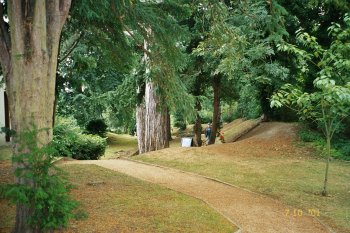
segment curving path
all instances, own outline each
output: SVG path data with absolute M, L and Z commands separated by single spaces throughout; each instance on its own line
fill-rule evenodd
M 293 212 L 293 207 L 288 207 L 273 199 L 236 187 L 198 175 L 181 171 L 174 169 L 151 165 L 133 161 L 120 159 L 120 160 L 70 161 L 66 164 L 94 164 L 102 167 L 120 172 L 142 180 L 161 185 L 182 193 L 195 197 L 204 201 L 222 214 L 241 229 L 240 232 L 249 233 L 326 233 L 333 232 L 313 217 L 304 215 L 302 216 L 294 217 L 292 213 L 286 216 L 286 210 Z

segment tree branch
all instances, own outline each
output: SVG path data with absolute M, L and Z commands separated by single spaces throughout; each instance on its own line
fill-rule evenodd
M 83 36 L 84 34 L 85 33 L 80 33 L 77 39 L 73 42 L 71 47 L 68 50 L 63 56 L 64 57 L 62 57 L 58 59 L 58 63 L 60 63 L 66 59 L 74 50 Z
M 136 47 L 141 50 L 150 57 L 151 57 L 151 55 L 150 51 L 144 48 L 145 47 L 137 43 L 137 39 L 134 35 L 134 34 L 124 23 L 123 18 L 125 17 L 121 16 L 118 16 L 114 2 L 112 2 L 111 5 L 112 10 L 117 19 L 120 23 L 122 27 L 127 33 L 129 36 L 133 38 L 136 43 Z

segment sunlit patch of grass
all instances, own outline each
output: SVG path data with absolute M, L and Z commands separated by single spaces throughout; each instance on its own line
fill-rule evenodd
M 9 160 L 10 160 L 12 155 L 12 151 L 10 146 L 0 146 L 0 161 Z
M 323 185 L 325 166 L 324 160 L 314 157 L 299 155 L 288 157 L 283 156 L 279 157 L 273 156 L 256 157 L 252 156 L 230 156 L 218 154 L 206 154 L 201 150 L 194 149 L 181 153 L 172 153 L 170 150 L 136 156 L 135 159 L 146 162 L 172 167 L 183 170 L 193 172 L 218 179 L 280 200 L 284 203 L 295 207 L 301 209 L 306 213 L 313 209 L 318 210 L 320 214 L 320 218 L 338 231 L 336 232 L 350 232 L 350 168 L 350 164 L 339 161 L 333 161 L 330 166 L 329 187 L 329 197 L 324 197 L 320 195 Z
M 137 137 L 125 134 L 120 134 L 108 133 L 107 136 L 107 140 L 108 146 L 105 153 L 101 158 L 102 159 L 107 159 L 116 158 L 123 155 L 128 155 L 137 151 Z

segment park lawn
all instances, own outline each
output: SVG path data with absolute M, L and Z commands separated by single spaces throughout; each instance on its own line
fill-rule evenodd
M 129 156 L 137 151 L 138 147 L 137 142 L 137 137 L 125 134 L 124 134 L 107 133 L 107 141 L 108 145 L 106 149 L 105 154 L 99 159 L 112 159 L 117 158 L 121 156 Z
M 242 153 L 230 154 L 225 151 L 220 151 L 220 145 L 216 145 L 212 147 L 187 149 L 183 148 L 162 150 L 133 157 L 133 159 L 149 163 L 171 167 L 186 171 L 192 172 L 217 179 L 252 191 L 266 195 L 279 200 L 288 205 L 291 211 L 300 209 L 305 213 L 320 214 L 319 219 L 329 225 L 338 232 L 350 232 L 350 163 L 346 163 L 341 161 L 332 161 L 330 166 L 329 183 L 329 197 L 322 197 L 320 194 L 323 184 L 325 165 L 325 161 L 317 157 L 305 154 L 302 149 L 298 154 L 285 154 L 281 151 L 279 156 L 266 154 L 262 156 L 257 155 L 251 156 L 253 153 L 248 150 Z M 230 145 L 225 144 L 226 147 Z M 213 148 L 209 150 L 206 148 Z
M 10 146 L 0 146 L 0 161 L 10 160 L 12 155 L 12 151 Z
M 233 232 L 238 229 L 215 211 L 199 200 L 162 187 L 152 184 L 106 169 L 93 165 L 69 165 L 63 164 L 59 166 L 69 174 L 69 178 L 73 185 L 72 196 L 81 202 L 81 208 L 88 214 L 88 218 L 84 220 L 72 220 L 68 229 L 62 232 L 68 233 L 73 232 L 175 232 Z M 0 210 L 6 210 L 0 217 L 0 232 L 10 232 L 11 227 L 14 223 L 14 207 L 10 207 L 5 201 L 0 199 Z M 6 167 L 2 161 L 2 170 L 10 169 L 9 162 Z M 0 178 L 0 185 L 4 177 L 4 176 Z

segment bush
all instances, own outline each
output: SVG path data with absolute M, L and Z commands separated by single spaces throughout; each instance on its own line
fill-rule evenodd
M 322 133 L 315 130 L 313 130 L 306 126 L 304 126 L 298 131 L 298 135 L 301 141 L 306 142 L 310 142 L 320 151 L 324 151 L 326 146 L 326 142 Z M 350 160 L 350 143 L 349 139 L 343 137 L 345 136 L 337 135 L 332 139 L 332 156 L 335 158 L 345 160 Z
M 81 129 L 77 126 L 76 122 L 72 119 L 61 119 L 59 118 L 56 123 L 54 130 L 54 135 L 52 144 L 56 151 L 54 155 L 57 156 L 71 157 L 75 159 L 88 160 L 93 160 L 98 159 L 104 154 L 107 144 L 106 139 L 96 135 L 91 135 L 83 134 Z
M 336 138 L 334 142 L 333 148 L 334 147 L 336 151 L 336 152 L 334 157 L 345 160 L 350 161 L 350 143 L 349 139 L 341 138 L 340 139 Z
M 104 154 L 107 144 L 105 139 L 95 135 L 87 135 L 81 134 L 77 139 L 74 144 L 74 146 L 72 152 L 72 158 L 80 160 L 96 160 L 98 159 Z
M 105 137 L 107 132 L 107 126 L 104 120 L 102 119 L 93 119 L 95 120 L 90 120 L 86 126 L 86 130 L 88 134 L 98 135 L 102 137 Z
M 16 204 L 28 208 L 28 223 L 35 232 L 53 232 L 54 229 L 60 230 L 68 225 L 69 219 L 78 217 L 76 211 L 78 206 L 78 202 L 72 199 L 69 195 L 69 191 L 71 187 L 63 171 L 54 165 L 52 153 L 55 149 L 50 146 L 38 146 L 37 136 L 40 130 L 33 129 L 32 131 L 24 132 L 15 137 L 17 145 L 19 144 L 17 153 L 13 157 L 13 162 L 20 164 L 24 164 L 27 166 L 17 166 L 13 174 L 18 178 L 22 180 L 22 183 L 10 184 L 2 188 L 0 195 L 10 200 L 11 204 Z
M 301 141 L 306 142 L 316 142 L 316 141 L 325 143 L 325 141 L 323 135 L 321 133 L 306 127 L 307 126 L 305 126 L 298 130 L 298 135 Z

